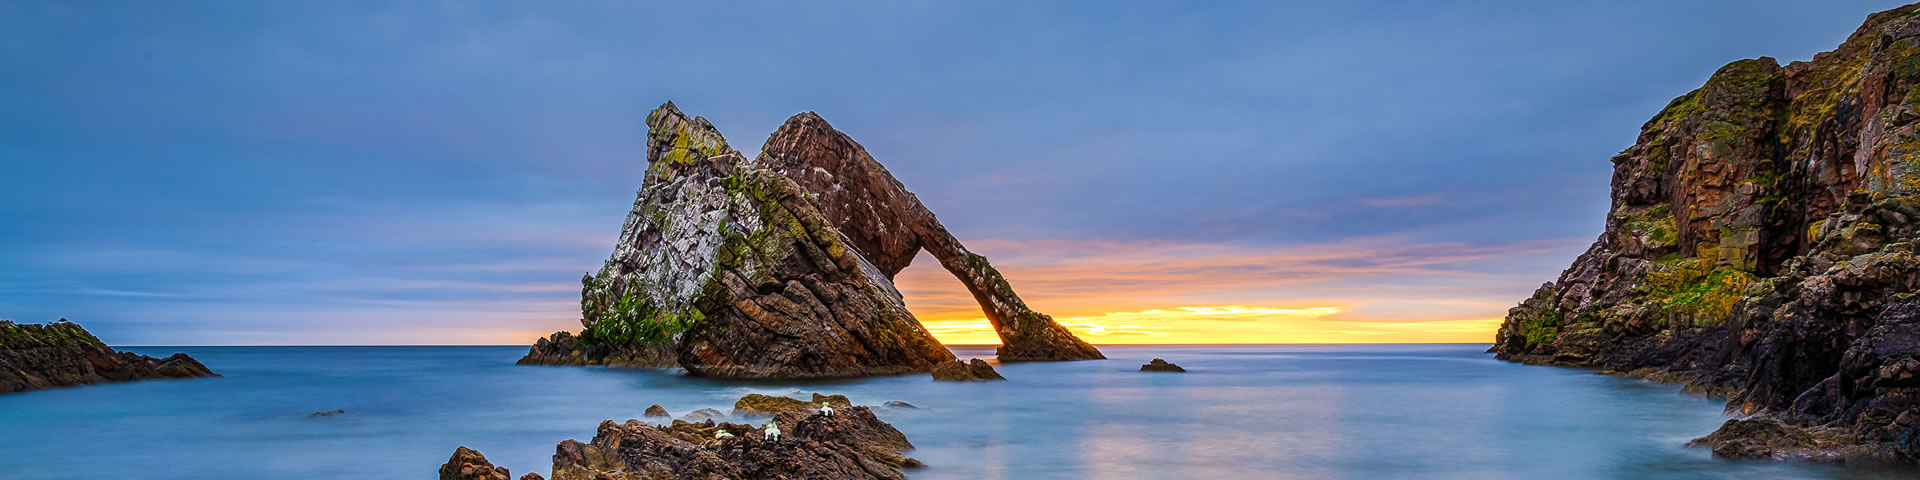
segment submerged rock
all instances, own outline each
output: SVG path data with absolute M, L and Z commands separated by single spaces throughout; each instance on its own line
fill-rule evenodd
M 344 415 L 346 412 L 346 410 L 336 410 L 315 412 L 310 415 L 310 417 L 329 417 L 339 415 Z
M 62 319 L 58 322 L 46 324 L 21 324 L 0 320 L 0 394 L 60 387 L 151 379 L 213 377 L 220 376 L 182 352 L 162 359 L 126 352 L 115 351 L 78 325 Z
M 989 363 L 977 358 L 965 362 L 957 361 L 946 362 L 936 366 L 932 372 L 932 376 L 935 381 L 968 382 L 1005 380 Z
M 1154 358 L 1148 363 L 1141 366 L 1139 371 L 1148 372 L 1166 372 L 1185 373 L 1184 369 L 1176 364 L 1170 363 L 1160 358 Z
M 1492 350 L 1499 358 L 1527 363 L 1578 366 L 1687 385 L 1687 389 L 1730 397 L 1729 409 L 1755 417 L 1729 422 L 1702 440 L 1719 456 L 1887 461 L 1910 464 L 1920 461 L 1920 394 L 1920 307 L 1911 296 L 1920 291 L 1920 130 L 1920 68 L 1920 19 L 1911 5 L 1874 14 L 1836 50 L 1782 66 L 1771 57 L 1736 61 L 1720 69 L 1700 88 L 1676 99 L 1642 127 L 1637 143 L 1613 157 L 1612 202 L 1604 234 L 1564 272 L 1509 311 Z
M 883 407 L 909 409 L 917 409 L 918 407 L 907 402 L 901 401 L 888 401 L 883 404 Z
M 877 418 L 867 406 L 841 408 L 831 417 L 808 413 L 781 413 L 772 420 L 785 433 L 779 441 L 765 441 L 761 428 L 743 424 L 675 421 L 662 427 L 631 421 L 624 423 L 602 422 L 591 442 L 565 441 L 557 445 L 552 467 L 554 480 L 706 478 L 905 479 L 902 468 L 919 468 L 922 463 L 901 453 L 914 447 L 901 432 Z M 442 470 L 442 478 L 506 478 L 506 469 L 492 466 L 477 452 L 461 447 Z M 499 473 L 500 477 L 447 477 L 449 470 Z
M 865 257 L 890 280 L 907 266 L 921 250 L 931 254 L 970 291 L 1003 341 L 997 353 L 1000 361 L 1084 360 L 1106 358 L 1094 347 L 1080 339 L 1046 315 L 1031 310 L 1013 290 L 1009 282 L 981 255 L 971 252 L 943 226 L 927 208 L 860 145 L 812 112 L 792 116 L 765 142 L 755 162 L 780 173 L 814 196 L 818 207 Z
M 726 413 L 710 408 L 703 408 L 694 411 L 683 417 L 684 420 L 692 422 L 699 422 L 709 420 L 724 418 L 727 416 Z

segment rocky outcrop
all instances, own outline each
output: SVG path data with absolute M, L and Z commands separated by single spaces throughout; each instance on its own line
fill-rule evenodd
M 160 359 L 132 353 L 115 351 L 78 325 L 62 319 L 58 322 L 46 324 L 18 324 L 8 321 L 0 321 L 0 394 L 59 387 L 153 379 L 176 379 L 220 376 L 182 352 Z
M 818 410 L 820 405 L 824 403 L 835 408 L 844 408 L 852 405 L 845 395 L 823 395 L 817 392 L 812 394 L 811 401 L 804 401 L 787 397 L 756 394 L 748 394 L 735 402 L 733 414 L 751 416 L 762 415 L 769 416 L 784 413 L 809 413 Z
M 1003 341 L 997 353 L 999 361 L 1078 360 L 1105 358 L 1098 350 L 1081 340 L 1046 315 L 1033 311 L 1015 294 L 1009 282 L 982 256 L 966 249 L 905 186 L 848 136 L 834 129 L 820 116 L 810 112 L 793 116 L 767 140 L 755 162 L 781 174 L 814 196 L 820 210 L 874 266 L 890 279 L 908 266 L 920 250 L 930 253 L 970 291 Z
M 519 363 L 545 365 L 679 366 L 696 375 L 751 378 L 840 377 L 924 372 L 954 357 L 909 313 L 891 279 L 922 249 L 930 252 L 971 290 L 1004 340 L 1000 360 L 1069 360 L 1102 358 L 1099 352 L 1047 316 L 1030 310 L 985 258 L 966 250 L 911 193 L 852 141 L 810 113 L 796 116 L 769 138 L 758 160 L 748 162 L 704 118 L 689 118 L 670 103 L 649 114 L 648 170 L 612 255 L 598 272 L 582 278 L 582 332 L 577 336 L 562 332 L 538 342 Z
M 671 368 L 679 366 L 677 351 L 670 345 L 654 345 L 624 342 L 589 342 L 564 330 L 538 340 L 530 349 L 528 354 L 515 363 L 522 365 L 578 366 L 604 366 L 620 368 Z
M 643 415 L 647 417 L 671 417 L 670 413 L 663 407 L 661 405 L 655 404 L 645 409 Z
M 512 478 L 508 469 L 494 466 L 480 453 L 461 445 L 446 463 L 442 465 L 438 472 L 440 480 L 508 480 Z M 520 480 L 544 480 L 540 475 L 533 473 L 529 473 Z
M 1533 363 L 1595 367 L 1608 372 L 1687 384 L 1692 390 L 1730 397 L 1729 409 L 1748 416 L 1701 440 L 1722 456 L 1875 460 L 1913 463 L 1920 458 L 1919 397 L 1920 330 L 1913 293 L 1920 289 L 1920 265 L 1915 246 L 1920 233 L 1920 21 L 1911 5 L 1873 15 L 1837 49 L 1783 67 L 1770 57 L 1734 62 L 1720 69 L 1701 88 L 1680 97 L 1644 125 L 1636 143 L 1613 158 L 1612 204 L 1603 235 L 1559 277 L 1510 310 L 1491 350 L 1504 359 Z
M 964 382 L 989 381 L 997 381 L 1006 380 L 990 364 L 978 358 L 974 358 L 964 362 L 957 360 L 936 365 L 931 374 L 934 381 Z
M 896 374 L 922 371 L 953 357 L 911 316 L 891 281 L 859 254 L 792 181 L 746 160 L 703 118 L 688 118 L 670 103 L 649 114 L 648 171 L 611 257 L 597 274 L 583 278 L 581 342 L 594 345 L 671 347 L 679 365 L 693 374 L 723 377 L 835 377 Z
M 867 406 L 838 408 L 832 417 L 811 413 L 783 412 L 772 419 L 784 434 L 778 441 L 767 440 L 761 428 L 746 424 L 676 421 L 664 426 L 647 425 L 632 419 L 625 423 L 602 422 L 590 443 L 567 440 L 558 445 L 553 459 L 552 478 L 556 480 L 661 479 L 712 478 L 905 479 L 902 468 L 917 468 L 921 463 L 902 454 L 914 446 L 895 428 L 877 418 Z M 506 471 L 488 464 L 478 453 L 461 447 L 442 470 L 442 478 L 494 478 L 490 477 L 447 477 L 448 471 L 494 472 L 505 478 Z
M 1170 363 L 1160 358 L 1154 358 L 1148 363 L 1141 366 L 1139 371 L 1146 372 L 1162 372 L 1185 373 L 1184 369 L 1176 364 Z

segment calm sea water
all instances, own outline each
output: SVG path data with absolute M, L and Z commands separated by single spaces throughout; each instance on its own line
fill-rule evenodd
M 910 453 L 931 467 L 910 473 L 914 479 L 1141 478 L 1850 478 L 1893 475 L 1830 466 L 1718 460 L 1681 444 L 1724 421 L 1720 401 L 1681 393 L 1674 387 L 1557 368 L 1529 367 L 1495 361 L 1478 345 L 1376 345 L 1368 346 L 1108 346 L 1109 361 L 1001 365 L 1010 381 L 978 384 L 937 383 L 924 376 L 821 382 L 740 383 L 690 377 L 666 371 L 514 366 L 525 347 L 221 347 L 129 348 L 150 355 L 189 352 L 226 378 L 105 385 L 0 396 L 0 477 L 12 479 L 132 478 L 429 479 L 458 445 L 474 447 L 515 473 L 548 472 L 555 444 L 569 438 L 586 441 L 601 420 L 635 418 L 656 402 L 678 416 L 702 407 L 726 411 L 743 394 L 843 393 L 861 405 L 904 400 L 922 408 L 878 410 L 920 448 Z M 1151 374 L 1134 371 L 1150 357 L 1164 357 L 1190 369 L 1188 374 Z M 956 347 L 959 356 L 991 358 L 991 348 Z M 344 416 L 313 418 L 311 412 L 346 409 Z

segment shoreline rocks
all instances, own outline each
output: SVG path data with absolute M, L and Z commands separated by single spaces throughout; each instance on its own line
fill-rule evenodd
M 988 363 L 975 357 L 965 362 L 957 361 L 945 362 L 935 366 L 931 374 L 934 381 L 960 382 L 1001 381 L 1007 380 L 1001 375 Z
M 833 480 L 844 479 L 906 479 L 902 469 L 922 467 L 922 463 L 903 454 L 914 446 L 899 430 L 878 419 L 867 406 L 836 407 L 836 415 L 829 417 L 810 412 L 783 412 L 770 420 L 784 433 L 779 441 L 764 440 L 763 430 L 753 425 L 708 421 L 692 422 L 677 420 L 668 425 L 647 425 L 633 419 L 621 424 L 603 420 L 590 443 L 567 439 L 556 446 L 551 472 L 553 480 L 596 480 L 614 478 L 797 478 Z M 506 468 L 492 465 L 479 453 L 463 446 L 439 469 L 442 480 L 505 480 L 511 475 Z M 531 472 L 521 479 L 545 479 Z M 605 472 L 623 472 L 622 476 L 611 477 Z
M 1146 372 L 1162 372 L 1183 373 L 1187 371 L 1176 364 L 1170 363 L 1160 358 L 1153 358 L 1150 362 L 1141 366 L 1139 371 Z
M 1604 233 L 1559 276 L 1510 309 L 1490 351 L 1500 359 L 1531 364 L 1596 368 L 1609 373 L 1683 384 L 1690 391 L 1728 398 L 1728 410 L 1745 416 L 1696 441 L 1723 457 L 1915 464 L 1920 462 L 1920 318 L 1920 171 L 1920 70 L 1906 67 L 1920 64 L 1920 7 L 1910 5 L 1873 14 L 1835 50 L 1784 65 L 1768 57 L 1731 62 L 1713 74 L 1702 87 L 1679 97 L 1643 125 L 1636 143 L 1613 157 L 1612 199 Z
M 9 321 L 0 321 L 0 394 L 14 393 L 51 388 L 154 379 L 182 379 L 220 376 L 182 352 L 160 359 L 128 352 L 115 351 L 81 327 L 64 319 L 46 324 L 19 324 Z

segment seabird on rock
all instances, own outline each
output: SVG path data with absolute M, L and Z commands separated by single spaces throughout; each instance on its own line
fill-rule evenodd
M 832 417 L 835 413 L 828 403 L 822 401 L 820 412 L 821 415 L 827 417 Z
M 765 427 L 764 439 L 768 441 L 779 441 L 782 434 L 776 422 L 769 422 Z

